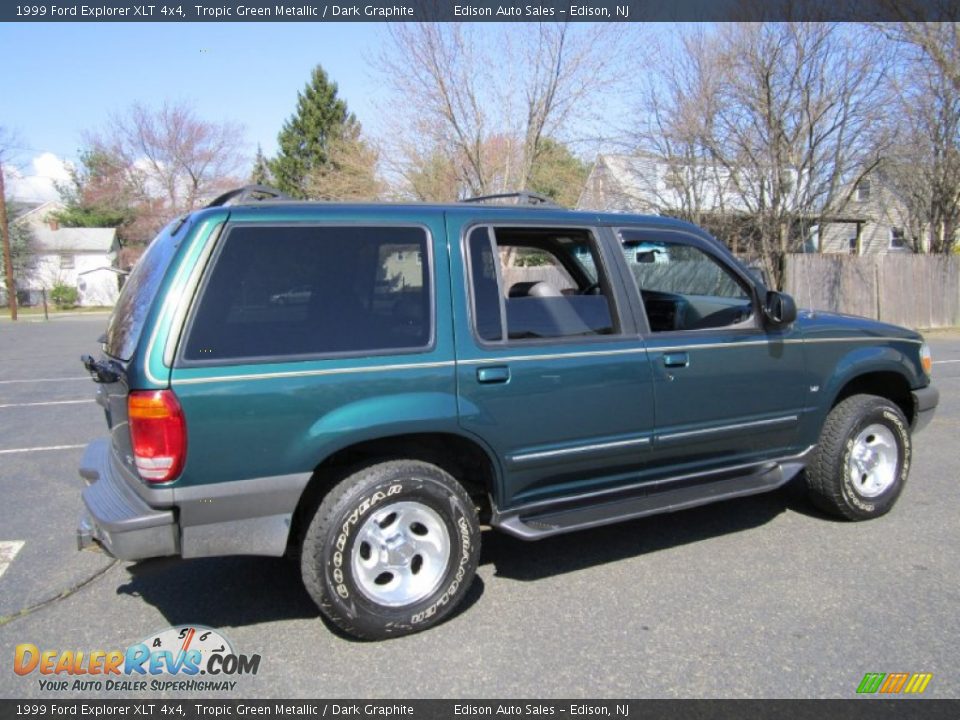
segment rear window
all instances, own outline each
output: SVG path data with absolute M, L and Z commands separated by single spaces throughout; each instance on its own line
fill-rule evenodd
M 152 241 L 126 281 L 109 322 L 104 347 L 106 353 L 127 362 L 135 352 L 148 313 L 172 258 L 177 246 L 175 239 L 170 235 L 170 231 L 180 220 L 172 223 Z
M 427 347 L 432 336 L 427 236 L 423 228 L 383 227 L 238 226 L 229 231 L 199 299 L 182 355 L 185 361 L 235 360 L 348 353 L 379 353 Z

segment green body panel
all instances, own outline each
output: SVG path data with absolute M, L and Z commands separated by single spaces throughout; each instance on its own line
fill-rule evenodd
M 131 388 L 172 387 L 184 410 L 188 431 L 187 461 L 181 477 L 169 486 L 186 487 L 300 473 L 307 475 L 334 452 L 363 441 L 419 433 L 452 433 L 475 441 L 490 457 L 496 476 L 491 494 L 499 508 L 794 454 L 815 443 L 825 416 L 837 394 L 850 379 L 865 372 L 898 372 L 914 389 L 928 384 L 918 359 L 919 335 L 910 331 L 857 318 L 804 314 L 786 330 L 729 329 L 647 334 L 637 303 L 620 302 L 621 334 L 587 339 L 484 345 L 471 332 L 470 306 L 462 246 L 463 233 L 475 223 L 562 225 L 597 228 L 613 282 L 624 282 L 630 272 L 612 249 L 612 230 L 631 218 L 564 211 L 470 207 L 263 204 L 201 211 L 190 220 L 126 375 Z M 294 223 L 422 226 L 431 235 L 434 338 L 424 351 L 287 361 L 208 365 L 173 362 L 188 308 L 213 245 L 235 223 Z M 705 237 L 692 226 L 664 219 L 633 218 L 647 226 L 672 227 Z M 505 382 L 480 382 L 480 370 L 507 373 Z M 666 367 L 677 353 L 687 353 L 687 366 Z M 729 265 L 736 262 L 716 251 Z
M 912 390 L 929 385 L 929 377 L 924 373 L 919 356 L 922 335 L 908 329 L 859 317 L 819 312 L 814 313 L 802 312 L 795 325 L 804 338 L 807 370 L 807 385 L 819 387 L 811 398 L 811 407 L 801 428 L 801 439 L 806 444 L 816 443 L 827 414 L 844 387 L 855 378 L 871 373 L 895 373 L 904 379 Z
M 294 362 L 263 362 L 208 366 L 174 367 L 169 380 L 184 410 L 189 439 L 186 465 L 177 487 L 298 473 L 309 475 L 322 460 L 349 444 L 401 434 L 457 431 L 457 419 L 452 325 L 450 315 L 450 289 L 443 217 L 437 213 L 390 212 L 387 207 L 374 214 L 368 210 L 345 207 L 324 208 L 322 213 L 308 206 L 292 206 L 281 211 L 269 207 L 235 208 L 229 223 L 299 223 L 421 226 L 429 232 L 433 259 L 435 332 L 431 347 L 423 351 L 319 359 Z
M 660 333 L 649 341 L 650 359 L 654 369 L 657 424 L 657 441 L 651 462 L 654 467 L 670 474 L 693 472 L 795 454 L 803 445 L 797 429 L 810 406 L 805 387 L 805 358 L 799 329 L 792 327 L 783 331 L 745 330 L 709 330 L 681 333 Z M 665 359 L 684 352 L 690 361 L 686 367 L 667 367 Z

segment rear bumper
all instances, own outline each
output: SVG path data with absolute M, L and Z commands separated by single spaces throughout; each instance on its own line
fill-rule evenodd
M 912 429 L 915 432 L 920 431 L 928 425 L 932 419 L 939 400 L 939 391 L 931 385 L 924 388 L 912 391 L 915 411 Z
M 77 534 L 78 547 L 82 549 L 94 543 L 99 544 L 111 555 L 120 559 L 131 560 L 179 554 L 179 532 L 173 510 L 153 507 L 144 501 L 129 484 L 122 471 L 118 468 L 108 438 L 91 442 L 86 448 L 80 467 L 80 473 L 88 485 L 82 492 L 83 506 L 78 523 Z

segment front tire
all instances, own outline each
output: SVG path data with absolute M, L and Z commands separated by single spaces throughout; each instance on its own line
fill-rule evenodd
M 306 589 L 326 617 L 346 634 L 365 639 L 380 639 L 418 632 L 442 621 L 462 600 L 474 577 L 479 558 L 480 530 L 475 507 L 463 487 L 444 470 L 422 461 L 402 460 L 371 465 L 345 478 L 330 491 L 317 508 L 304 537 L 301 550 L 301 572 Z
M 888 399 L 871 395 L 854 395 L 839 403 L 828 415 L 812 463 L 807 469 L 807 483 L 812 502 L 823 511 L 850 520 L 863 520 L 881 516 L 894 506 L 907 480 L 911 461 L 911 439 L 908 422 L 900 409 Z

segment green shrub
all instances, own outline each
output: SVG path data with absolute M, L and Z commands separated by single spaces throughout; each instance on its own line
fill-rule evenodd
M 59 309 L 70 308 L 76 306 L 79 296 L 77 288 L 61 283 L 57 283 L 52 289 L 50 295 L 52 301 Z

